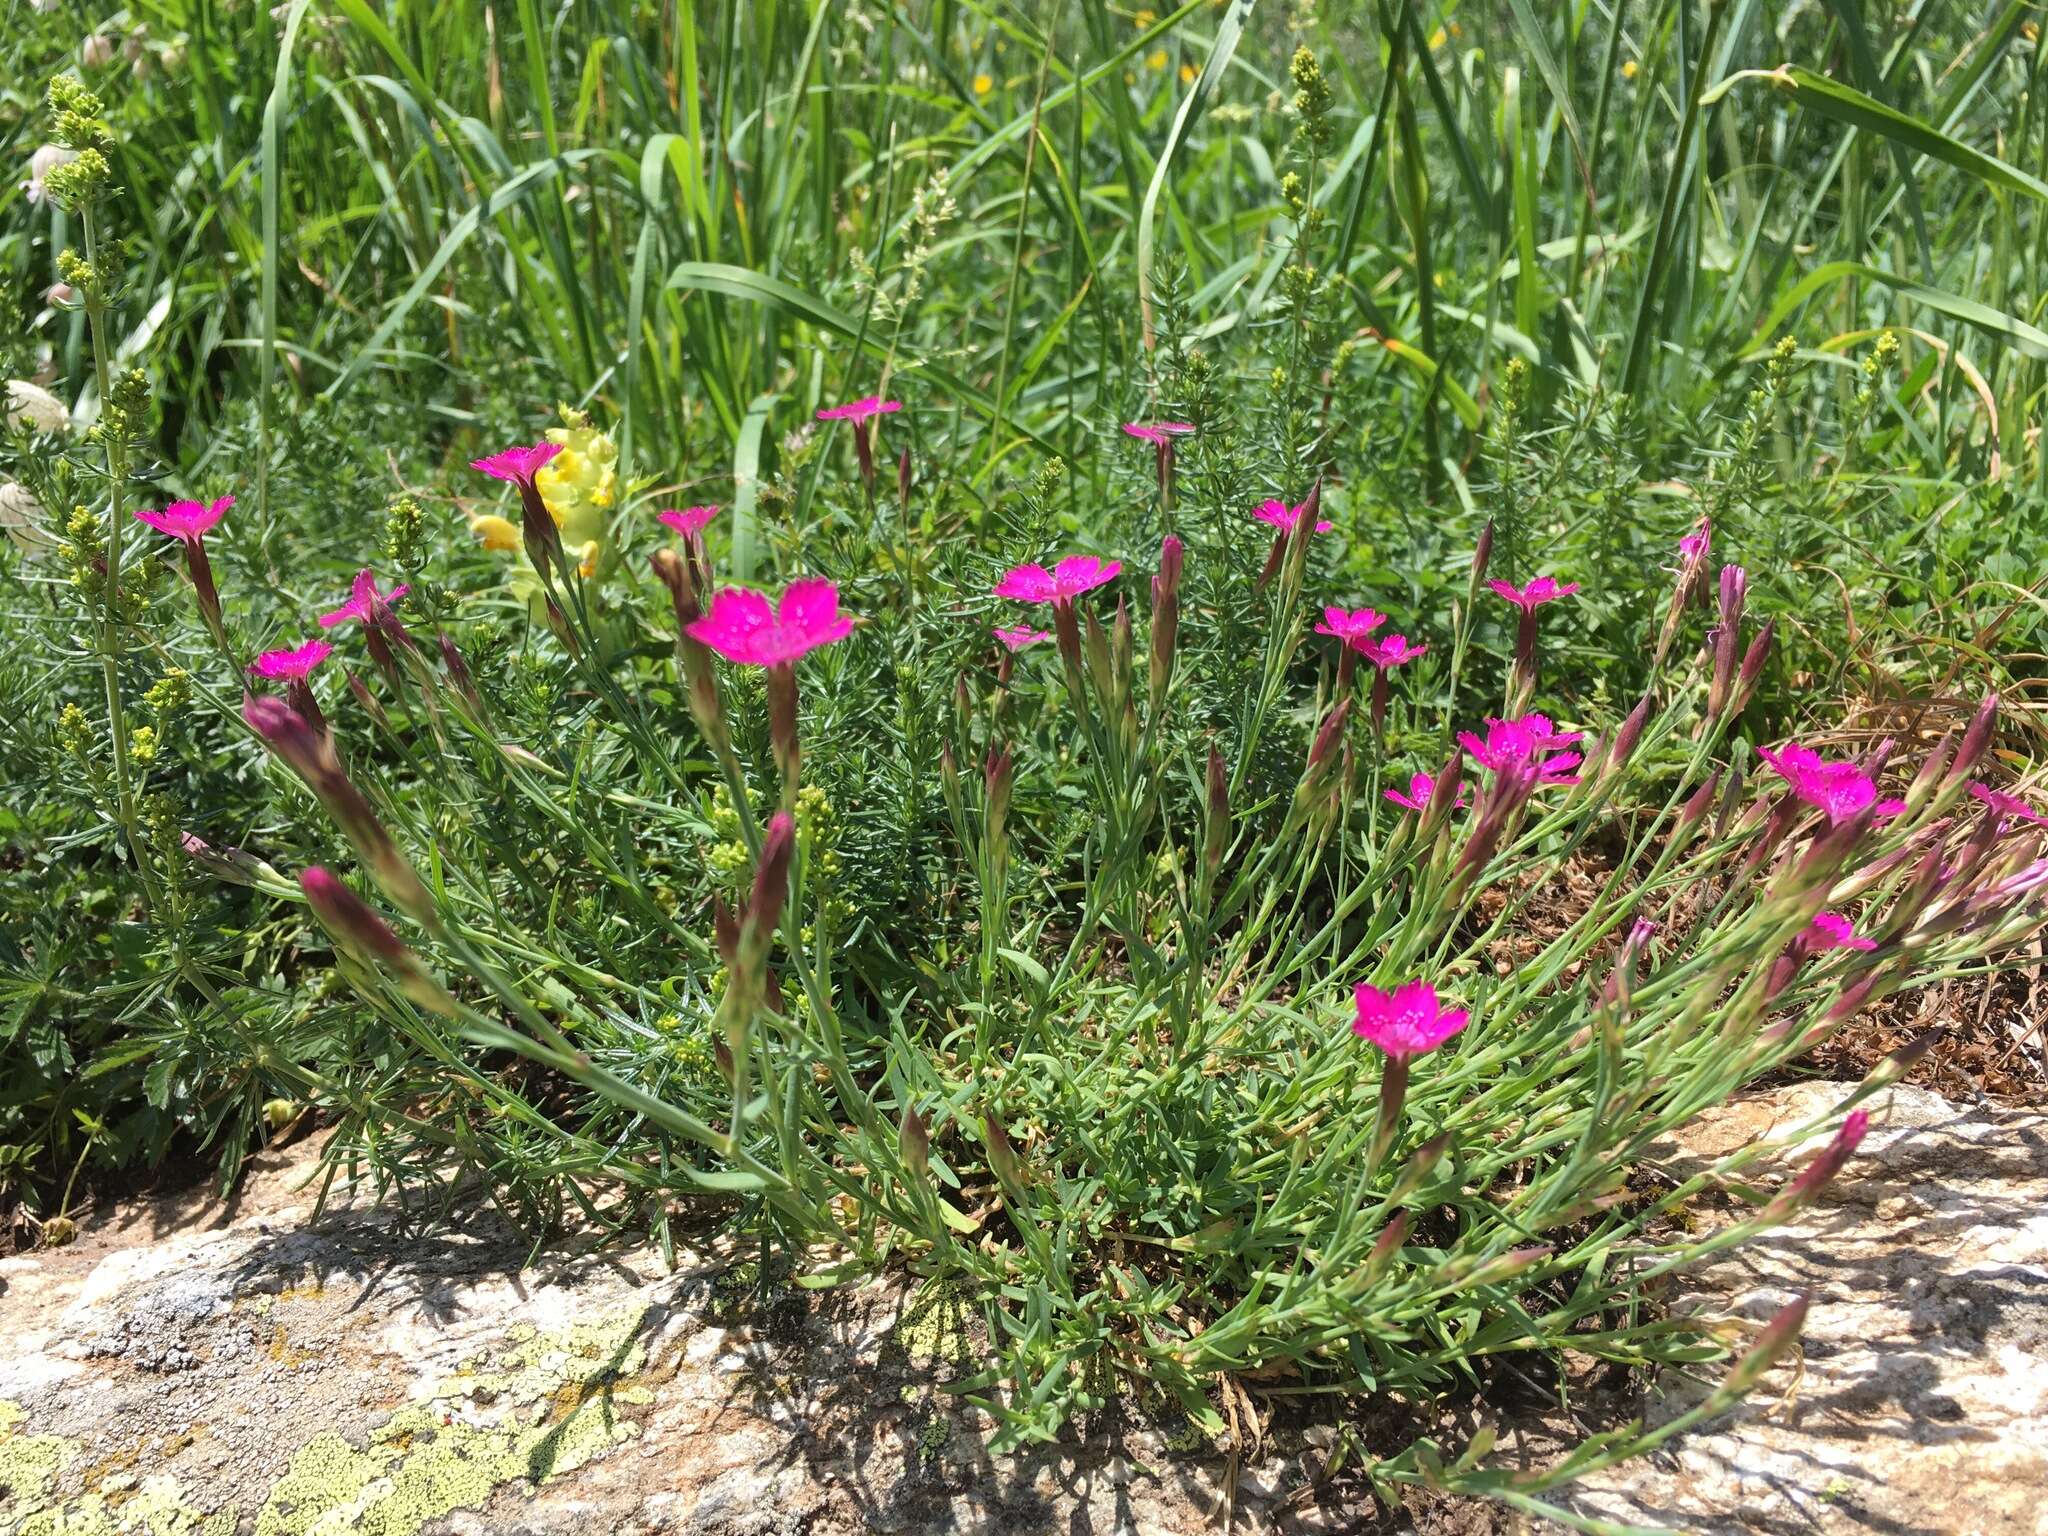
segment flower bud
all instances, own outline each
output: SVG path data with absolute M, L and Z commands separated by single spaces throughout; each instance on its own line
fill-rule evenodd
M 1230 804 L 1227 765 L 1212 738 L 1206 766 L 1206 807 L 1202 861 L 1205 876 L 1212 879 L 1221 866 L 1229 841 Z
M 1912 817 L 1933 797 L 1943 781 L 1955 743 L 1953 733 L 1945 734 L 1923 761 L 1905 795 L 1907 817 Z
M 1868 1127 L 1868 1111 L 1857 1109 L 1848 1114 L 1835 1136 L 1799 1176 L 1766 1206 L 1763 1217 L 1767 1221 L 1780 1221 L 1810 1201 L 1832 1180 L 1859 1145 Z
M 180 838 L 180 844 L 187 857 L 217 878 L 232 884 L 255 886 L 264 878 L 274 881 L 282 881 L 282 875 L 265 861 L 237 847 L 216 848 L 191 832 L 182 832 Z
M 300 873 L 299 882 L 311 911 L 338 946 L 343 946 L 395 973 L 402 991 L 420 1006 L 446 1017 L 457 1012 L 453 999 L 430 975 L 389 926 L 344 883 L 320 866 L 311 866 Z
M 1363 1281 L 1368 1284 L 1379 1279 L 1391 1265 L 1406 1238 L 1410 1221 L 1408 1213 L 1403 1210 L 1396 1212 L 1377 1238 L 1363 1266 Z
M 1775 619 L 1766 622 L 1754 637 L 1743 656 L 1739 668 L 1731 708 L 1732 713 L 1740 715 L 1753 695 L 1762 670 L 1767 661 L 1774 640 Z
M 1751 1347 L 1737 1363 L 1716 1393 L 1716 1398 L 1734 1399 L 1745 1393 L 1795 1347 L 1807 1315 L 1810 1298 L 1803 1293 L 1778 1312 L 1759 1334 Z
M 905 1167 L 912 1175 L 921 1179 L 929 1174 L 929 1135 L 923 1120 L 913 1105 L 905 1107 L 899 1130 L 899 1155 Z M 907 463 L 907 449 L 904 457 Z
M 1963 736 L 1948 775 L 1947 785 L 1954 785 L 1968 778 L 1990 745 L 1999 707 L 1999 697 L 1995 692 L 1986 695 Z
M 1000 1120 L 991 1114 L 983 1118 L 984 1141 L 990 1168 L 1005 1189 L 1013 1193 L 1022 1187 L 1024 1172 L 1022 1161 Z
M 1154 603 L 1152 622 L 1148 719 L 1156 719 L 1163 706 L 1176 655 L 1179 608 L 1178 594 L 1183 570 L 1184 546 L 1179 538 L 1169 535 L 1162 541 L 1159 570 L 1152 583 Z
M 1607 772 L 1618 773 L 1623 770 L 1635 750 L 1645 726 L 1652 699 L 1647 692 L 1618 730 L 1607 755 Z
M 1475 604 L 1489 565 L 1494 539 L 1494 524 L 1492 519 L 1487 519 L 1476 544 L 1469 575 L 1467 605 L 1468 610 Z
M 753 886 L 741 927 L 738 948 L 738 967 L 760 978 L 787 898 L 795 834 L 793 818 L 786 812 L 777 812 L 770 820 L 764 836 Z
M 353 845 L 387 897 L 411 918 L 429 928 L 437 927 L 438 916 L 432 897 L 376 817 L 370 805 L 339 764 L 329 737 L 316 731 L 281 699 L 262 696 L 245 698 L 244 720 L 274 754 L 300 775 Z

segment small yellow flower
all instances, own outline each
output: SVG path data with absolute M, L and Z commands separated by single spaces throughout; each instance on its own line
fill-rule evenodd
M 1169 61 L 1167 51 L 1161 47 L 1148 55 L 1145 61 L 1148 68 L 1156 71 L 1165 69 Z
M 1137 11 L 1133 16 L 1133 24 L 1135 29 L 1142 31 L 1152 26 L 1157 20 L 1156 14 L 1152 9 L 1146 8 Z
M 1448 36 L 1446 29 L 1440 25 L 1430 36 L 1428 40 L 1428 45 L 1431 50 L 1436 50 L 1444 46 Z
M 1192 64 L 1183 64 L 1179 72 L 1182 83 L 1187 84 L 1193 84 L 1197 77 L 1198 72 Z
M 484 515 L 471 519 L 470 530 L 479 538 L 484 549 L 493 552 L 518 552 L 522 547 L 522 539 L 519 530 L 505 517 L 494 515 Z
M 1635 60 L 1631 59 L 1623 62 L 1621 66 L 1621 73 L 1624 79 L 1633 80 L 1638 75 L 1638 66 Z
M 994 84 L 992 77 L 985 72 L 975 74 L 972 83 L 973 92 L 978 96 L 986 96 L 992 91 Z

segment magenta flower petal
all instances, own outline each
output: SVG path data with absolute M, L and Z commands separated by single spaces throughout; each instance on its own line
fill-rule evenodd
M 1060 597 L 1070 598 L 1108 583 L 1120 573 L 1121 565 L 1118 561 L 1105 561 L 1093 556 L 1072 556 L 1061 560 L 1054 569 L 1053 575 Z
M 1323 609 L 1323 620 L 1314 626 L 1314 632 L 1349 641 L 1368 635 L 1386 621 L 1386 616 L 1368 607 L 1352 610 L 1331 606 Z
M 234 497 L 230 495 L 218 499 L 209 504 L 193 501 L 175 501 L 159 511 L 137 509 L 134 514 L 135 518 L 159 532 L 188 543 L 196 543 L 217 524 L 234 504 Z
M 1402 984 L 1389 993 L 1362 982 L 1354 988 L 1355 1012 L 1354 1033 L 1380 1047 L 1389 1057 L 1404 1061 L 1431 1051 L 1465 1027 L 1469 1017 L 1467 1010 L 1442 1008 L 1433 985 L 1419 978 Z
M 1784 780 L 1796 798 L 1822 811 L 1831 822 L 1842 822 L 1855 816 L 1876 800 L 1876 786 L 1854 762 L 1825 760 L 1806 746 L 1792 742 L 1777 750 L 1759 748 L 1758 755 Z
M 1026 564 L 1013 568 L 1000 579 L 993 589 L 995 596 L 1032 603 L 1052 602 L 1056 596 L 1054 577 L 1039 564 Z
M 816 414 L 818 420 L 847 420 L 857 422 L 865 421 L 876 415 L 897 413 L 902 410 L 902 402 L 893 400 L 885 400 L 877 396 L 868 396 L 833 407 L 820 409 Z
M 991 633 L 1013 654 L 1031 646 L 1053 638 L 1052 632 L 1035 630 L 1027 626 L 995 627 Z
M 1384 792 L 1386 799 L 1419 813 L 1425 810 L 1436 788 L 1435 778 L 1426 772 L 1412 775 L 1406 792 L 1396 789 L 1390 789 Z M 1469 805 L 1469 789 L 1461 784 L 1458 788 L 1453 807 L 1461 809 Z
M 1553 577 L 1539 576 L 1520 588 L 1506 581 L 1496 579 L 1488 582 L 1489 589 L 1510 603 L 1530 613 L 1543 604 L 1573 595 L 1580 590 L 1577 583 L 1558 583 Z
M 1282 499 L 1267 499 L 1254 508 L 1253 518 L 1286 532 L 1292 532 L 1298 527 L 1307 509 L 1307 503 L 1291 507 Z M 1331 531 L 1335 524 L 1328 520 L 1319 520 L 1314 526 L 1314 532 L 1321 533 Z
M 317 616 L 321 628 L 332 628 L 352 620 L 372 625 L 380 622 L 409 591 L 409 585 L 401 584 L 387 593 L 380 593 L 372 571 L 365 567 L 355 576 L 350 598 L 337 608 Z
M 1416 645 L 1398 632 L 1379 638 L 1366 637 L 1350 642 L 1378 668 L 1387 669 L 1412 661 L 1428 651 L 1427 644 Z
M 1982 782 L 1972 781 L 1968 787 L 1970 794 L 1986 806 L 1988 811 L 2002 820 L 2022 820 L 2048 825 L 2048 816 L 2036 810 L 2025 800 L 2009 793 L 1997 790 Z
M 1814 919 L 1805 933 L 1808 946 L 1816 952 L 1838 947 L 1867 951 L 1877 948 L 1876 941 L 1856 933 L 1852 921 L 1832 912 L 1823 912 Z
M 519 486 L 531 485 L 537 472 L 563 451 L 560 444 L 545 441 L 528 446 L 513 446 L 471 463 L 472 468 L 492 478 Z
M 1124 423 L 1121 428 L 1127 435 L 1159 447 L 1169 446 L 1174 437 L 1193 433 L 1195 429 L 1192 424 L 1177 422 L 1161 422 L 1157 423 Z
M 815 649 L 845 637 L 853 629 L 853 619 L 839 614 L 836 584 L 820 579 L 793 581 L 776 607 L 763 594 L 744 588 L 725 588 L 714 595 L 708 614 L 688 625 L 688 634 L 736 664 L 768 667 L 788 665 Z
M 1122 569 L 1119 561 L 1105 561 L 1093 556 L 1070 556 L 1060 561 L 1051 572 L 1036 564 L 1021 565 L 1008 571 L 993 588 L 995 596 L 1032 603 L 1062 603 L 1113 580 Z
M 333 646 L 320 638 L 312 638 L 297 648 L 268 651 L 260 654 L 247 670 L 261 677 L 278 680 L 303 680 L 332 654 Z
M 658 520 L 678 533 L 687 536 L 701 533 L 706 526 L 717 517 L 720 509 L 716 506 L 705 505 L 679 509 L 665 509 L 657 513 Z
M 1460 732 L 1457 739 L 1470 757 L 1497 773 L 1535 765 L 1539 781 L 1557 783 L 1572 782 L 1563 775 L 1582 761 L 1579 754 L 1554 750 L 1580 740 L 1583 733 L 1556 731 L 1551 721 L 1538 712 L 1512 720 L 1489 719 L 1486 738 L 1482 740 L 1471 732 Z

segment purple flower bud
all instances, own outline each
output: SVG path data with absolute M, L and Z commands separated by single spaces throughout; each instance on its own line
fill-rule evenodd
M 1986 695 L 1963 735 L 1946 783 L 1953 785 L 1967 778 L 1991 743 L 1999 706 L 1999 697 L 1995 692 Z
M 1608 753 L 1607 768 L 1610 773 L 1617 773 L 1623 770 L 1634 752 L 1645 727 L 1652 697 L 1646 693 L 1622 724 Z
M 422 1007 L 447 1017 L 458 1011 L 452 998 L 430 975 L 389 926 L 343 882 L 320 866 L 310 866 L 299 875 L 299 884 L 315 917 L 338 945 L 394 971 L 405 994 Z
M 1758 1335 L 1754 1344 L 1731 1371 L 1717 1395 L 1733 1399 L 1745 1393 L 1796 1346 L 1808 1311 L 1809 1297 L 1803 1294 L 1778 1312 Z
M 741 927 L 738 948 L 738 967 L 765 981 L 765 962 L 788 895 L 791 862 L 795 838 L 794 820 L 785 812 L 777 812 L 770 820 L 763 839 L 752 890 Z
M 1220 868 L 1228 845 L 1230 812 L 1227 765 L 1212 739 L 1206 767 L 1206 808 L 1202 862 L 1205 875 L 1211 879 Z
M 1775 619 L 1766 622 L 1753 638 L 1742 658 L 1737 677 L 1732 705 L 1732 713 L 1740 714 L 1753 694 L 1762 670 L 1767 661 L 1774 639 Z
M 907 1170 L 915 1177 L 924 1178 L 929 1172 L 929 1134 L 922 1118 L 913 1106 L 905 1106 L 899 1132 L 899 1154 Z
M 245 697 L 244 720 L 272 752 L 299 774 L 351 842 L 389 899 L 410 917 L 431 929 L 438 925 L 438 916 L 432 897 L 376 817 L 370 805 L 338 763 L 330 738 L 310 725 L 283 701 L 271 696 Z

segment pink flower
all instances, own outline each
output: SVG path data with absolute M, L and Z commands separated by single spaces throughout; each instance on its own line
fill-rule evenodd
M 282 649 L 261 653 L 246 670 L 261 677 L 278 680 L 303 680 L 332 654 L 333 647 L 324 640 L 314 637 L 296 649 Z
M 1981 782 L 1972 781 L 1968 787 L 1971 795 L 1985 805 L 1988 811 L 2001 820 L 2022 820 L 2048 825 L 2048 815 L 2044 815 L 2020 797 L 1994 789 Z
M 190 544 L 197 544 L 205 533 L 215 527 L 234 503 L 234 496 L 226 496 L 207 504 L 196 501 L 175 501 L 159 511 L 136 510 L 135 518 L 159 532 Z
M 853 619 L 840 615 L 837 588 L 832 581 L 812 578 L 792 582 L 774 607 L 765 595 L 748 589 L 726 588 L 714 595 L 708 614 L 687 626 L 689 635 L 736 664 L 767 667 L 787 666 L 812 650 L 845 637 L 853 629 Z
M 1816 917 L 1802 936 L 1806 948 L 1813 952 L 1819 952 L 1838 947 L 1864 951 L 1875 950 L 1877 941 L 1857 934 L 1851 920 L 1831 912 L 1823 912 Z
M 902 410 L 902 402 L 893 400 L 885 400 L 877 396 L 867 396 L 835 407 L 819 409 L 816 414 L 818 420 L 846 420 L 858 423 L 864 422 L 877 415 L 895 413 Z
M 992 590 L 996 596 L 1032 603 L 1070 603 L 1074 597 L 1107 583 L 1115 578 L 1122 568 L 1119 561 L 1105 562 L 1094 556 L 1071 556 L 1060 561 L 1050 573 L 1037 564 L 1022 565 L 1007 572 Z
M 1553 577 L 1541 576 L 1532 579 L 1525 587 L 1517 587 L 1508 582 L 1496 579 L 1488 582 L 1489 588 L 1497 595 L 1528 613 L 1533 613 L 1536 608 L 1546 603 L 1572 595 L 1580 591 L 1577 583 L 1559 584 Z
M 1467 1010 L 1441 1008 L 1433 985 L 1417 978 L 1399 986 L 1390 994 L 1365 983 L 1356 985 L 1354 1033 L 1380 1047 L 1391 1058 L 1404 1062 L 1436 1048 L 1465 1027 L 1469 1016 Z
M 1396 789 L 1385 790 L 1385 799 L 1420 813 L 1425 810 L 1435 790 L 1436 781 L 1433 776 L 1426 773 L 1412 774 L 1406 793 Z M 1469 790 L 1462 783 L 1458 788 L 1455 803 L 1456 808 L 1465 808 L 1469 803 Z
M 1821 810 L 1831 822 L 1840 822 L 1855 816 L 1876 799 L 1875 786 L 1856 764 L 1846 761 L 1826 761 L 1813 751 L 1795 742 L 1776 750 L 1761 748 L 1758 754 L 1787 783 L 1795 797 Z
M 1316 633 L 1336 637 L 1352 644 L 1368 635 L 1386 621 L 1386 616 L 1366 607 L 1351 611 L 1332 606 L 1323 609 L 1324 619 L 1314 626 Z
M 1012 654 L 1053 637 L 1051 631 L 1039 631 L 1026 626 L 1006 627 L 997 627 L 991 632 Z
M 1309 506 L 1307 502 L 1291 508 L 1283 499 L 1267 499 L 1254 509 L 1253 517 L 1286 533 L 1295 532 Z M 1319 533 L 1331 531 L 1334 525 L 1330 520 L 1317 520 L 1312 531 Z
M 1170 447 L 1173 437 L 1191 434 L 1196 430 L 1192 424 L 1176 422 L 1155 423 L 1124 423 L 1121 428 L 1125 434 L 1160 448 Z
M 1398 632 L 1379 638 L 1364 637 L 1351 643 L 1377 667 L 1384 670 L 1412 661 L 1427 651 L 1429 646 L 1414 644 Z
M 472 468 L 490 477 L 521 487 L 531 486 L 538 471 L 563 451 L 561 445 L 545 441 L 529 446 L 514 446 L 472 462 Z
M 1709 556 L 1711 545 L 1711 534 L 1709 518 L 1703 516 L 1693 530 L 1680 538 L 1679 547 L 1681 559 L 1689 565 L 1703 564 Z
M 682 510 L 668 509 L 660 511 L 657 515 L 660 522 L 686 537 L 699 534 L 718 515 L 719 507 L 706 505 L 690 507 Z
M 1483 741 L 1471 732 L 1460 732 L 1457 738 L 1468 754 L 1482 765 L 1497 772 L 1535 765 L 1538 779 L 1543 782 L 1576 782 L 1565 776 L 1582 761 L 1579 753 L 1558 752 L 1546 757 L 1553 749 L 1581 740 L 1582 733 L 1558 733 L 1549 719 L 1538 712 L 1509 721 L 1489 717 L 1487 735 Z
M 319 615 L 318 622 L 322 628 L 330 629 L 352 620 L 375 626 L 388 619 L 392 609 L 409 591 L 409 585 L 400 584 L 387 593 L 380 593 L 371 569 L 363 568 L 353 580 L 351 597 L 335 610 Z

